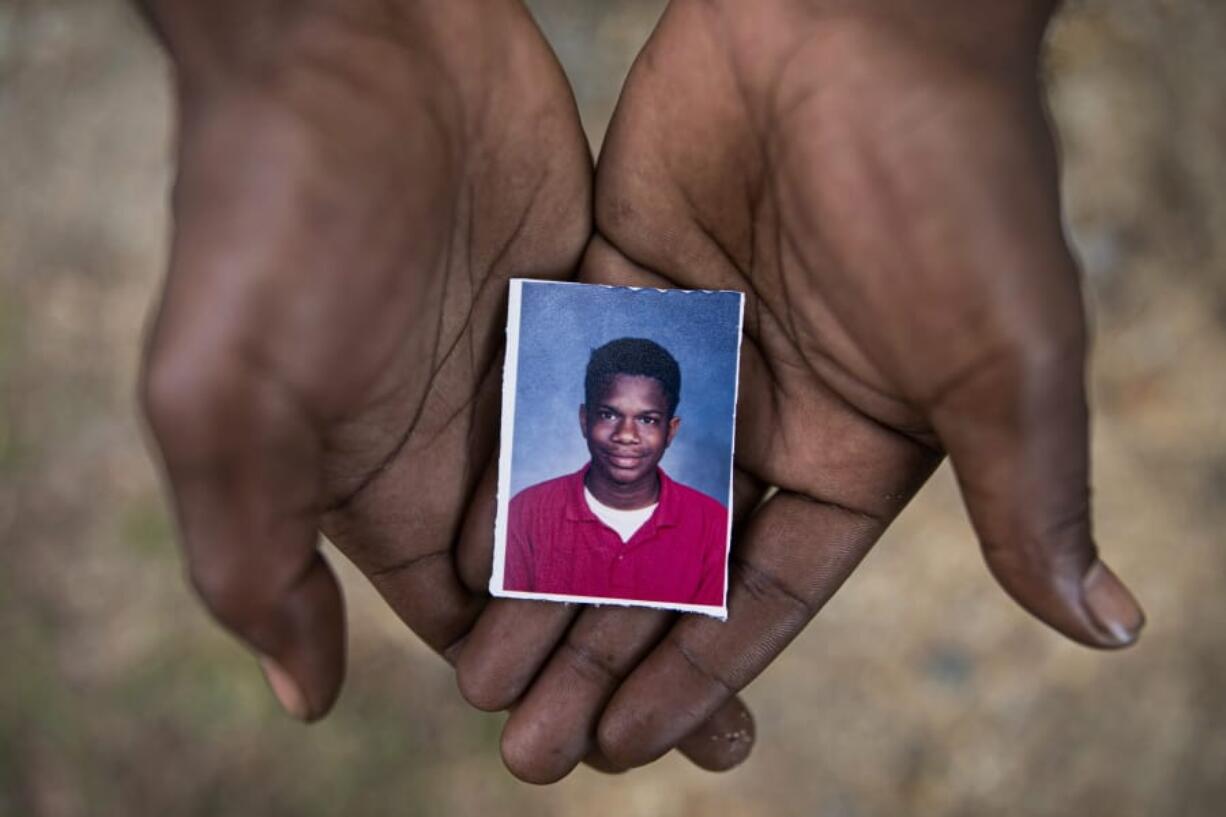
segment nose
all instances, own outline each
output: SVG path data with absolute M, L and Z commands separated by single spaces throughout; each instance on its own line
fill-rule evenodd
M 623 444 L 633 444 L 638 442 L 637 431 L 636 426 L 632 417 L 622 417 L 613 430 L 612 441 Z

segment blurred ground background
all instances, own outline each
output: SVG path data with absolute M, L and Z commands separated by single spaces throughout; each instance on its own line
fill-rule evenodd
M 1069 226 L 1084 262 L 1095 315 L 1095 496 L 1100 543 L 1146 605 L 1151 624 L 1137 649 L 1102 655 L 1066 643 L 1021 612 L 994 586 L 979 558 L 947 471 L 943 470 L 809 630 L 747 693 L 758 717 L 760 743 L 746 767 L 722 777 L 701 773 L 675 757 L 619 779 L 581 769 L 558 786 L 539 790 L 516 782 L 501 767 L 496 746 L 501 719 L 464 706 L 447 669 L 404 631 L 351 570 L 345 570 L 353 633 L 350 681 L 333 716 L 307 730 L 278 712 L 251 659 L 212 626 L 184 587 L 169 525 L 131 400 L 141 328 L 164 260 L 169 152 L 167 67 L 131 11 L 117 0 L 0 0 L 0 557 L 0 815 L 516 815 L 1037 815 L 1210 817 L 1226 809 L 1226 274 L 1226 10 L 1217 0 L 1098 0 L 1069 4 L 1053 34 L 1048 59 L 1051 99 L 1064 147 Z M 628 62 L 659 13 L 660 1 L 531 3 L 572 75 L 593 144 L 598 144 Z

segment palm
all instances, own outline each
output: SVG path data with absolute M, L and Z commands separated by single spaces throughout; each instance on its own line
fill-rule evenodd
M 744 290 L 747 298 L 736 459 L 744 494 L 763 482 L 780 488 L 741 525 L 733 544 L 728 622 L 683 618 L 664 636 L 634 634 L 635 613 L 586 611 L 569 634 L 569 653 L 603 655 L 606 666 L 652 649 L 615 692 L 594 700 L 604 715 L 585 714 L 570 723 L 598 721 L 599 746 L 618 765 L 637 765 L 658 757 L 757 675 L 832 595 L 948 450 L 994 574 L 1025 607 L 1073 638 L 1101 647 L 1128 643 L 1139 627 L 1106 568 L 1097 562 L 1089 535 L 1084 397 L 1082 392 L 1083 326 L 1076 274 L 1061 237 L 1053 158 L 1033 71 L 1033 43 L 1018 43 L 1015 54 L 977 58 L 974 49 L 929 41 L 887 21 L 816 15 L 809 4 L 780 1 L 764 7 L 674 0 L 630 74 L 601 155 L 596 184 L 596 241 L 584 261 L 584 279 L 612 283 Z M 542 672 L 539 686 L 555 683 L 568 659 L 560 652 Z M 563 739 L 525 736 L 526 727 L 515 738 L 544 754 Z M 1095 609 L 1090 585 L 1113 597 Z M 620 636 L 610 636 L 617 615 L 624 619 Z
M 867 105 L 845 106 L 829 75 L 808 62 L 829 58 L 825 51 L 797 55 L 771 75 L 771 84 L 757 89 L 732 44 L 711 35 L 707 27 L 666 18 L 627 84 L 600 166 L 597 205 L 598 229 L 616 253 L 593 257 L 585 273 L 592 278 L 654 278 L 678 287 L 739 289 L 747 292 L 743 383 L 738 421 L 737 465 L 767 483 L 868 517 L 887 518 L 901 506 L 936 462 L 935 442 L 928 424 L 893 377 L 897 368 L 882 333 L 908 335 L 912 303 L 900 303 L 892 296 L 924 263 L 912 255 L 905 265 L 891 263 L 909 252 L 890 218 L 926 204 L 898 201 L 897 188 L 916 184 L 908 178 L 891 178 L 882 153 L 890 150 L 889 138 L 912 141 L 915 133 L 896 133 L 890 126 L 889 101 L 876 97 Z M 712 72 L 710 51 L 719 48 L 720 69 Z M 706 90 L 684 89 L 687 79 Z
M 918 488 L 943 452 L 1002 442 L 966 421 L 1008 395 L 993 394 L 1023 376 L 1079 383 L 1084 328 L 1077 279 L 1060 231 L 1053 153 L 1033 74 L 1014 80 L 1002 67 L 945 61 L 884 25 L 807 20 L 802 13 L 766 32 L 696 20 L 702 13 L 684 6 L 661 26 L 627 86 L 597 178 L 597 227 L 624 256 L 681 286 L 738 288 L 747 291 L 745 376 L 737 464 L 766 482 L 871 522 L 862 534 L 869 543 Z M 976 462 L 956 463 L 965 489 L 979 493 L 971 513 L 985 543 L 999 545 L 1018 535 L 1007 495 L 1025 490 L 1038 513 L 1085 525 L 1084 407 L 1077 392 L 1025 395 L 1024 411 L 1058 420 L 1043 453 L 1060 453 L 1073 465 L 1052 484 L 1010 484 Z M 1085 641 L 1084 621 L 1065 619 L 1053 623 Z M 761 60 L 761 40 L 779 38 L 766 52 L 780 55 L 776 63 Z M 709 89 L 685 91 L 687 80 Z

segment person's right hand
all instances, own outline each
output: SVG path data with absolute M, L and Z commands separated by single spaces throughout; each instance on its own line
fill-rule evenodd
M 590 233 L 590 158 L 565 76 L 524 8 L 516 1 L 421 3 L 145 0 L 144 10 L 174 59 L 178 97 L 178 175 L 173 196 L 175 226 L 169 277 L 148 343 L 142 395 L 173 491 L 192 582 L 216 617 L 258 653 L 280 702 L 300 719 L 321 717 L 338 693 L 344 666 L 344 612 L 337 582 L 316 547 L 320 528 L 366 574 L 407 625 L 447 657 L 473 624 L 485 597 L 460 583 L 453 554 L 465 507 L 495 453 L 506 279 L 569 277 Z
M 339 586 L 315 545 L 320 528 L 361 569 L 409 627 L 451 661 L 487 601 L 486 585 L 460 564 L 487 561 L 493 510 L 493 483 L 507 278 L 570 278 L 590 232 L 591 162 L 570 90 L 552 53 L 518 0 L 426 4 L 406 1 L 303 4 L 145 0 L 144 9 L 176 62 L 179 99 L 179 172 L 174 194 L 175 227 L 170 274 L 149 342 L 142 392 L 173 492 L 193 583 L 216 617 L 259 654 L 273 689 L 290 713 L 307 720 L 323 716 L 337 696 L 344 668 L 344 622 Z M 699 726 L 684 752 L 699 765 L 719 767 L 710 737 L 725 729 L 719 718 Z M 562 689 L 552 704 L 565 709 L 570 695 Z M 588 762 L 609 769 L 598 752 Z M 746 718 L 738 700 L 727 708 Z

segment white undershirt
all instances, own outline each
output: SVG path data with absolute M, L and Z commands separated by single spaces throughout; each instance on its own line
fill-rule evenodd
M 593 496 L 589 489 L 585 485 L 584 492 L 586 503 L 595 516 L 617 533 L 623 542 L 627 542 L 650 517 L 658 506 L 658 502 L 642 509 L 628 510 L 615 509 L 601 503 Z

